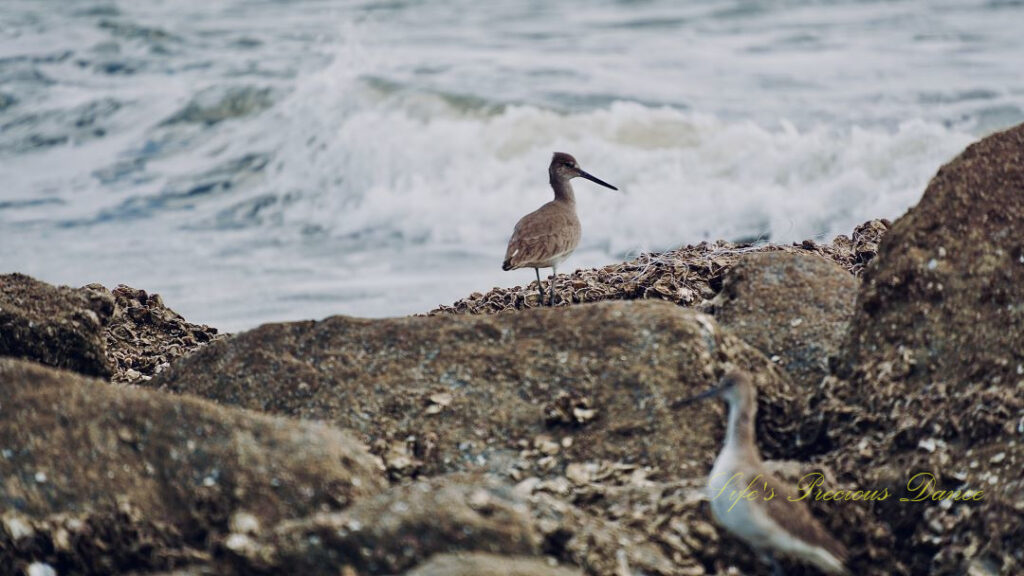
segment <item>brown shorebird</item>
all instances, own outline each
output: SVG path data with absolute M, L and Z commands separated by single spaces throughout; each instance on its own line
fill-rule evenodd
M 549 179 L 554 192 L 554 199 L 519 220 L 509 241 L 503 265 L 505 271 L 528 267 L 535 268 L 541 303 L 543 305 L 544 293 L 539 272 L 540 268 L 552 267 L 552 278 L 550 282 L 550 305 L 554 306 L 555 280 L 557 273 L 557 265 L 567 258 L 580 243 L 581 227 L 576 212 L 575 196 L 570 181 L 574 177 L 583 177 L 613 190 L 617 188 L 583 171 L 573 156 L 556 151 L 553 156 L 549 168 Z
M 768 472 L 760 456 L 755 440 L 756 391 L 749 375 L 734 369 L 724 375 L 717 386 L 701 394 L 683 401 L 687 404 L 709 397 L 721 397 L 729 403 L 728 423 L 724 447 L 717 458 L 709 476 L 708 489 L 712 512 L 718 524 L 752 547 L 761 558 L 770 561 L 776 576 L 783 574 L 775 555 L 788 556 L 813 565 L 827 574 L 848 574 L 844 566 L 847 553 L 845 547 L 831 536 L 811 514 L 803 501 L 798 500 L 797 491 Z

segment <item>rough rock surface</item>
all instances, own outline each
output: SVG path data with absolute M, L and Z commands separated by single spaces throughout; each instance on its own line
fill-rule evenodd
M 581 462 L 570 465 L 563 477 L 524 479 L 517 488 L 532 493 L 530 500 L 548 551 L 556 551 L 558 559 L 581 566 L 590 574 L 625 574 L 624 565 L 639 574 L 668 576 L 711 574 L 771 574 L 769 566 L 758 559 L 748 546 L 719 528 L 712 519 L 704 486 L 711 459 L 701 462 L 706 472 L 696 476 L 660 481 L 649 478 L 643 469 L 614 463 Z M 873 516 L 869 508 L 858 502 L 837 503 L 811 500 L 807 503 L 827 528 L 851 549 L 851 573 L 883 576 L 892 573 L 894 537 L 885 522 Z M 837 481 L 829 467 L 800 462 L 768 462 L 774 474 L 796 486 L 807 473 L 821 472 L 827 480 L 827 489 L 860 489 L 855 483 Z M 798 563 L 783 559 L 787 574 L 818 574 Z
M 233 533 L 273 524 L 284 519 L 344 508 L 356 499 L 378 493 L 384 486 L 382 467 L 351 435 L 318 424 L 291 421 L 225 408 L 193 398 L 175 397 L 147 390 L 118 388 L 102 382 L 20 360 L 0 359 L 0 479 L 0 574 L 19 574 L 31 560 L 46 562 L 61 572 L 105 574 L 128 568 L 167 568 L 208 558 L 211 546 Z
M 109 292 L 102 285 L 92 284 L 84 287 L 100 296 L 107 294 L 113 295 L 114 307 L 110 319 L 104 327 L 107 356 L 114 370 L 112 377 L 112 382 L 131 383 L 147 380 L 168 366 L 170 362 L 221 336 L 216 328 L 189 323 L 182 316 L 165 306 L 159 294 L 149 294 L 145 291 L 122 285 Z
M 381 495 L 359 503 L 342 512 L 285 522 L 261 537 L 239 540 L 231 551 L 237 573 L 273 573 L 285 568 L 307 574 L 393 574 L 420 564 L 437 554 L 480 553 L 517 557 L 545 555 L 562 564 L 582 566 L 591 574 L 623 573 L 624 566 L 649 575 L 673 576 L 705 572 L 692 558 L 680 558 L 676 564 L 644 532 L 585 511 L 565 500 L 569 490 L 556 494 L 551 487 L 565 482 L 522 482 L 514 488 L 490 474 L 457 474 L 440 476 L 397 487 Z M 615 494 L 609 493 L 609 501 L 621 503 Z M 591 502 L 599 515 L 603 505 Z M 650 502 L 659 496 L 648 494 Z M 520 563 L 538 565 L 538 561 Z
M 344 511 L 283 523 L 260 539 L 254 539 L 233 547 L 242 573 L 257 571 L 277 572 L 283 567 L 301 574 L 337 574 L 346 570 L 359 574 L 395 574 L 416 566 L 435 554 L 463 551 L 518 555 L 537 555 L 540 551 L 540 538 L 534 528 L 526 501 L 512 492 L 512 487 L 482 475 L 477 477 L 444 477 L 397 487 L 377 497 L 366 499 Z
M 939 490 L 984 490 L 984 502 L 932 502 L 881 507 L 877 510 L 903 538 L 900 554 L 911 573 L 961 573 L 969 567 L 978 573 L 1020 573 L 1024 568 L 1024 398 L 1024 153 L 1024 125 L 979 141 L 941 169 L 928 186 L 920 203 L 892 225 L 864 279 L 838 374 L 827 386 L 838 401 L 830 410 L 835 421 L 829 433 L 840 448 L 829 459 L 838 473 L 856 475 L 864 484 L 904 489 L 910 474 L 927 471 L 935 475 Z
M 713 313 L 719 323 L 778 363 L 805 389 L 814 390 L 829 373 L 829 359 L 836 355 L 841 345 L 854 305 L 858 283 L 854 277 L 833 263 L 815 255 L 773 251 L 746 255 L 727 273 L 722 290 L 712 303 Z
M 877 251 L 879 242 L 891 224 L 885 219 L 865 222 L 854 230 L 852 238 L 840 235 L 830 244 L 818 244 L 811 240 L 789 246 L 769 244 L 755 245 L 720 241 L 711 243 L 705 242 L 661 253 L 644 254 L 633 260 L 596 269 L 583 269 L 560 277 L 558 281 L 559 298 L 563 305 L 611 300 L 651 299 L 668 301 L 684 306 L 704 306 L 720 290 L 725 273 L 743 257 L 752 253 L 775 252 L 815 255 L 833 261 L 857 277 Z M 495 288 L 485 294 L 475 293 L 448 306 L 441 306 L 429 314 L 485 314 L 536 307 L 541 305 L 535 282 L 523 287 Z
M 704 570 L 693 556 L 680 554 L 678 547 L 666 546 L 664 541 L 653 540 L 638 522 L 630 522 L 619 514 L 632 512 L 627 501 L 615 490 L 614 485 L 598 481 L 579 491 L 564 477 L 555 477 L 543 481 L 533 478 L 525 480 L 516 487 L 524 493 L 532 491 L 530 502 L 537 526 L 543 537 L 545 551 L 562 561 L 580 566 L 589 574 L 643 574 L 651 576 L 680 576 L 688 574 L 705 574 Z M 657 521 L 662 522 L 656 532 L 663 534 L 671 530 L 666 523 L 669 519 L 664 516 L 652 517 L 650 527 Z M 661 494 L 651 492 L 648 503 L 661 502 Z M 628 480 L 633 483 L 653 484 L 641 476 Z M 590 503 L 592 511 L 585 511 L 579 505 Z
M 192 324 L 164 305 L 160 296 L 122 285 L 111 291 L 98 284 L 91 284 L 82 288 L 56 287 L 21 274 L 0 275 L 0 355 L 23 358 L 93 376 L 110 377 L 113 382 L 130 383 L 149 379 L 176 359 L 218 337 L 216 328 Z
M 106 357 L 103 333 L 103 327 L 114 311 L 113 297 L 84 290 L 52 286 L 22 274 L 0 275 L 0 356 L 10 356 L 29 359 L 52 366 L 96 376 L 108 377 L 113 368 Z
M 845 355 L 845 374 L 868 383 L 884 394 L 888 382 L 903 381 L 908 391 L 922 392 L 941 403 L 917 407 L 926 411 L 917 422 L 922 434 L 938 433 L 945 438 L 985 439 L 997 434 L 1013 433 L 1014 415 L 1024 406 L 1022 394 L 1005 395 L 1024 383 L 1024 125 L 975 143 L 936 174 L 919 204 L 897 221 L 881 245 L 882 255 L 865 276 Z M 950 406 L 966 418 L 949 419 Z M 929 430 L 936 423 L 940 429 Z
M 503 472 L 511 465 L 551 469 L 563 467 L 567 458 L 643 463 L 669 475 L 694 473 L 692 459 L 713 454 L 724 419 L 718 406 L 681 419 L 674 405 L 678 400 L 709 388 L 727 363 L 756 372 L 763 395 L 758 425 L 773 432 L 765 437 L 767 452 L 791 458 L 813 449 L 815 421 L 797 418 L 807 397 L 757 351 L 720 329 L 712 317 L 663 302 L 625 302 L 529 311 L 521 314 L 424 317 L 372 320 L 335 317 L 319 322 L 272 324 L 211 344 L 173 365 L 149 383 L 166 390 L 195 394 L 221 402 L 278 414 L 326 420 L 357 432 L 383 457 L 394 477 L 478 469 Z

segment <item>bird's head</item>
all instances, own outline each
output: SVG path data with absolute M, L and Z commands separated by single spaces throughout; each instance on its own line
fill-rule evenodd
M 725 400 L 731 405 L 740 405 L 744 400 L 753 401 L 756 393 L 750 377 L 747 373 L 739 370 L 732 370 L 723 375 L 716 386 L 702 393 L 681 401 L 682 405 L 691 404 L 704 399 L 714 397 L 719 397 Z
M 576 160 L 572 155 L 561 152 L 555 152 L 552 158 L 549 168 L 549 173 L 552 179 L 566 181 L 576 177 L 582 177 L 608 188 L 618 190 L 617 188 L 597 178 L 582 170 Z

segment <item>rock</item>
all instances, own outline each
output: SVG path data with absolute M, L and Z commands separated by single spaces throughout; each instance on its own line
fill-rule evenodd
M 357 432 L 386 461 L 393 477 L 480 469 L 506 474 L 511 467 L 534 468 L 546 474 L 577 460 L 611 460 L 651 466 L 666 476 L 696 474 L 693 461 L 708 461 L 718 449 L 725 420 L 720 406 L 681 415 L 674 404 L 713 385 L 725 365 L 734 364 L 755 372 L 762 399 L 758 423 L 763 431 L 763 450 L 786 459 L 809 449 L 815 435 L 800 430 L 810 424 L 797 418 L 807 399 L 759 353 L 718 327 L 712 317 L 662 302 L 609 303 L 487 316 L 445 316 L 366 320 L 338 316 L 321 321 L 272 324 L 211 344 L 176 363 L 147 384 L 271 413 L 326 420 Z M 533 439 L 543 435 L 565 448 L 545 447 L 545 452 L 531 449 Z M 445 394 L 443 413 L 435 414 L 439 392 Z
M 865 265 L 876 255 L 878 242 L 890 226 L 888 220 L 873 220 L 856 227 L 852 239 L 843 235 L 836 237 L 831 244 L 818 244 L 809 240 L 791 245 L 733 243 L 724 241 L 706 242 L 660 253 L 643 254 L 634 260 L 600 268 L 578 270 L 557 280 L 559 295 L 564 302 L 585 303 L 613 300 L 651 299 L 664 300 L 686 307 L 703 307 L 720 290 L 724 274 L 744 256 L 756 253 L 780 252 L 818 256 L 834 262 L 855 276 L 859 276 Z M 541 306 L 535 282 L 523 287 L 495 288 L 486 294 L 475 293 L 449 306 L 440 306 L 429 314 L 486 314 Z
M 98 284 L 90 284 L 84 288 L 100 296 L 113 296 L 113 312 L 104 328 L 107 356 L 113 369 L 112 382 L 137 384 L 139 380 L 148 380 L 178 358 L 198 348 L 215 339 L 223 337 L 215 328 L 190 323 L 173 310 L 165 306 L 159 294 L 149 294 L 145 291 L 122 285 L 110 291 Z
M 886 219 L 867 221 L 856 227 L 852 237 L 852 250 L 853 262 L 850 268 L 853 273 L 858 274 L 877 255 L 880 242 L 891 226 L 891 222 Z
M 936 174 L 919 203 L 895 223 L 883 241 L 874 266 L 867 271 L 846 348 L 843 375 L 866 382 L 876 393 L 871 396 L 885 401 L 908 392 L 920 393 L 932 406 L 922 406 L 923 418 L 915 420 L 923 435 L 932 424 L 941 426 L 941 436 L 980 439 L 1014 432 L 1015 420 L 1009 416 L 1024 408 L 1019 390 L 1024 383 L 1024 233 L 1024 124 L 975 143 Z M 892 381 L 905 383 L 899 390 L 887 390 Z
M 618 574 L 624 563 L 633 573 L 657 575 L 743 574 L 770 573 L 748 546 L 719 528 L 711 516 L 708 498 L 704 489 L 705 475 L 662 482 L 637 482 L 628 472 L 625 476 L 601 472 L 591 475 L 594 481 L 573 488 L 568 496 L 563 497 L 536 491 L 530 499 L 537 523 L 545 537 L 545 550 L 563 561 L 583 565 L 590 574 Z M 854 552 L 851 574 L 901 574 L 899 560 L 891 557 L 894 539 L 882 520 L 873 517 L 869 506 L 863 503 L 818 501 L 812 498 L 808 503 L 815 515 Z M 797 485 L 806 474 L 822 472 L 827 479 L 826 489 L 861 490 L 857 483 L 837 482 L 828 466 L 798 462 L 769 462 L 765 464 L 783 481 Z M 786 573 L 805 574 L 798 563 L 785 563 Z
M 437 478 L 394 488 L 376 497 L 367 499 L 340 513 L 320 514 L 309 518 L 283 523 L 249 550 L 236 557 L 239 573 L 259 572 L 317 574 L 339 574 L 348 570 L 358 574 L 394 574 L 416 566 L 434 555 L 462 551 L 509 555 L 537 555 L 540 551 L 540 539 L 533 527 L 527 503 L 507 485 L 487 476 L 454 476 Z
M 231 526 L 258 530 L 288 519 L 344 508 L 357 499 L 379 493 L 385 484 L 379 462 L 347 434 L 319 424 L 296 422 L 220 407 L 202 400 L 170 396 L 139 388 L 122 388 L 19 360 L 0 359 L 0 478 L 5 479 L 0 486 L 0 574 L 21 573 L 30 561 L 45 562 L 63 573 L 103 574 L 129 569 L 164 569 L 209 559 L 210 548 L 229 538 Z
M 836 355 L 842 343 L 849 318 L 852 314 L 858 283 L 854 277 L 833 263 L 815 255 L 778 252 L 765 252 L 746 255 L 727 273 L 722 290 L 713 302 L 713 313 L 719 323 L 772 359 L 778 361 L 802 388 L 815 391 L 824 376 L 829 374 L 829 358 Z
M 107 359 L 102 327 L 113 313 L 113 300 L 110 296 L 66 287 L 55 287 L 21 274 L 0 275 L 0 355 L 27 359 L 89 375 L 105 377 L 111 375 L 112 367 Z
M 121 285 L 111 292 L 97 283 L 80 288 L 55 287 L 21 274 L 0 275 L 0 355 L 19 357 L 93 376 L 110 377 L 113 382 L 133 383 L 150 378 L 176 359 L 220 336 L 215 328 L 192 324 L 164 305 L 159 295 Z
M 1020 506 L 1024 477 L 1005 471 L 1024 468 L 1021 417 L 1024 407 L 1024 249 L 1024 124 L 971 145 L 933 177 L 920 202 L 891 226 L 866 272 L 836 374 L 825 386 L 835 400 L 827 410 L 832 420 L 829 435 L 839 448 L 826 459 L 839 475 L 850 475 L 865 485 L 890 488 L 899 497 L 915 498 L 908 486 L 915 473 L 933 474 L 935 490 L 984 490 L 983 501 L 898 503 L 876 506 L 873 512 L 904 538 L 890 551 L 912 573 L 963 573 L 987 565 L 1005 575 L 1022 569 L 1020 526 L 1024 525 L 1024 509 Z
M 429 574 L 443 566 L 461 569 L 476 565 L 485 574 L 493 573 L 483 568 L 498 562 L 508 570 L 545 567 L 539 574 L 579 573 L 567 568 L 555 569 L 535 556 L 543 553 L 566 565 L 584 566 L 589 574 L 641 573 L 656 576 L 678 576 L 705 573 L 694 559 L 677 555 L 675 563 L 650 541 L 649 531 L 601 518 L 603 502 L 598 503 L 589 494 L 594 513 L 589 513 L 560 498 L 546 493 L 526 494 L 491 475 L 459 474 L 442 476 L 394 488 L 381 495 L 359 503 L 342 512 L 286 522 L 257 542 L 253 542 L 232 560 L 236 573 L 279 573 L 284 570 L 307 574 L 393 574 L 403 570 Z M 653 491 L 646 494 L 646 503 L 658 502 L 660 496 Z M 651 533 L 660 531 L 653 516 L 648 525 Z M 614 491 L 608 491 L 609 501 L 623 503 Z M 451 557 L 439 563 L 428 560 L 439 555 Z M 456 554 L 469 560 L 455 561 Z
M 502 556 L 480 553 L 470 554 L 443 554 L 435 556 L 425 563 L 405 573 L 405 576 L 478 576 L 482 575 L 493 576 L 582 576 L 582 572 L 577 569 L 550 565 L 546 560 L 528 557 Z
M 636 516 L 607 518 L 608 514 L 618 514 L 627 509 L 615 488 L 602 485 L 600 495 L 609 497 L 605 500 L 595 499 L 595 493 L 577 492 L 567 498 L 539 492 L 530 498 L 530 505 L 537 527 L 544 540 L 543 549 L 563 562 L 583 566 L 589 574 L 643 574 L 651 576 L 683 576 L 689 574 L 705 574 L 694 558 L 692 550 L 681 553 L 650 537 L 650 532 L 668 532 L 664 525 L 656 525 L 654 516 L 641 521 Z M 573 504 L 577 498 L 590 503 L 595 513 L 588 513 Z M 661 502 L 661 494 L 647 493 L 648 503 Z

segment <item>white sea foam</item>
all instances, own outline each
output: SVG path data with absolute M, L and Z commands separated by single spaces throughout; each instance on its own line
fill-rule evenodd
M 607 257 L 643 249 L 657 249 L 714 238 L 761 238 L 774 241 L 829 238 L 873 217 L 895 217 L 916 201 L 934 170 L 974 138 L 970 134 L 923 120 L 903 122 L 894 129 L 819 126 L 801 130 L 785 119 L 767 128 L 750 121 L 723 121 L 712 115 L 619 102 L 602 109 L 578 113 L 561 113 L 521 105 L 488 112 L 454 106 L 441 97 L 419 93 L 381 95 L 357 81 L 340 87 L 330 71 L 293 95 L 284 108 L 296 118 L 277 155 L 282 167 L 264 183 L 268 189 L 296 191 L 306 197 L 284 209 L 284 221 L 323 230 L 329 236 L 366 241 L 446 245 L 499 252 L 517 218 L 551 198 L 545 170 L 552 151 L 573 152 L 584 168 L 622 188 L 620 194 L 577 179 L 575 184 L 584 234 L 583 246 L 603 251 Z

